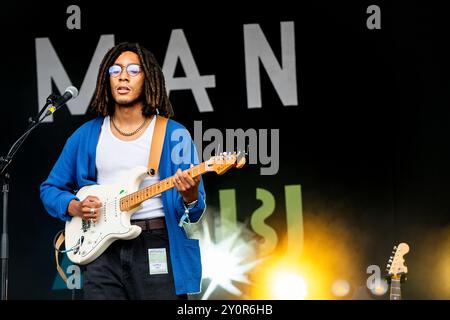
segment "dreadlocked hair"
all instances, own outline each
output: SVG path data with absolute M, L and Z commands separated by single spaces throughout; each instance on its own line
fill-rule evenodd
M 141 110 L 144 117 L 149 117 L 153 114 L 159 113 L 160 115 L 168 118 L 172 117 L 174 113 L 166 91 L 164 76 L 160 67 L 156 59 L 152 53 L 137 43 L 123 42 L 111 48 L 106 54 L 101 63 L 97 80 L 95 92 L 90 104 L 91 111 L 102 116 L 113 115 L 115 110 L 114 101 L 111 92 L 109 76 L 109 67 L 113 65 L 116 60 L 123 52 L 128 51 L 136 53 L 139 57 L 144 74 L 144 86 L 143 95 L 144 105 Z

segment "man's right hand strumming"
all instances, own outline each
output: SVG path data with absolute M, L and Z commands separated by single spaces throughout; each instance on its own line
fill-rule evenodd
M 75 199 L 70 202 L 68 208 L 68 212 L 71 216 L 75 216 L 80 217 L 86 220 L 92 220 L 96 223 L 100 215 L 100 211 L 99 209 L 103 206 L 99 198 L 95 196 L 87 196 L 83 201 L 79 201 Z

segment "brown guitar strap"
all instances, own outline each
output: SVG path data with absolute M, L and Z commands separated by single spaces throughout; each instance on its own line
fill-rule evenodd
M 60 248 L 65 239 L 64 233 L 61 233 L 58 238 L 55 245 L 55 261 L 56 259 L 57 270 L 59 274 L 66 284 L 68 279 L 65 273 L 59 263 L 59 253 L 58 251 Z
M 168 119 L 164 117 L 157 115 L 152 141 L 149 158 L 148 169 L 148 174 L 153 177 L 158 171 L 160 159 L 164 142 L 165 135 Z
M 164 142 L 166 129 L 168 121 L 168 119 L 162 116 L 156 115 L 156 121 L 154 130 L 152 140 L 149 158 L 148 169 L 148 174 L 153 177 L 158 171 L 160 159 Z M 66 284 L 68 279 L 64 271 L 60 265 L 59 260 L 59 251 L 58 251 L 65 239 L 64 235 L 65 234 L 61 233 L 56 242 L 55 247 L 55 253 L 56 267 L 59 274 Z

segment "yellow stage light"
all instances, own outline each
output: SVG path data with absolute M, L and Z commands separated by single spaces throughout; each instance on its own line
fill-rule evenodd
M 272 292 L 274 299 L 289 300 L 304 300 L 307 295 L 307 284 L 304 278 L 298 274 L 292 273 L 285 273 L 283 274 L 279 274 L 274 277 L 271 282 Z
M 348 281 L 339 279 L 341 280 L 336 280 L 332 285 L 332 291 L 335 296 L 340 298 L 344 297 L 348 295 L 350 291 L 350 286 L 348 282 Z
M 378 284 L 377 284 L 371 288 L 370 289 L 372 293 L 373 294 L 377 296 L 381 296 L 385 294 L 386 293 L 388 289 L 388 285 L 387 281 L 383 279 L 383 280 L 378 281 Z

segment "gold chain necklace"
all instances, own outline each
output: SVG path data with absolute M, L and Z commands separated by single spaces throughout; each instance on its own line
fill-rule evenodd
M 147 121 L 147 118 L 145 118 L 143 123 L 135 130 L 131 132 L 124 132 L 119 129 L 116 125 L 113 117 L 111 117 L 111 121 L 114 127 L 121 135 L 126 136 L 132 136 L 139 132 L 145 125 Z

